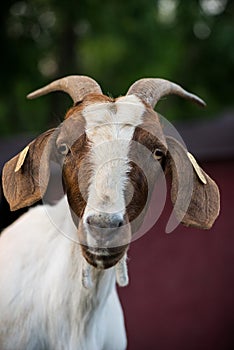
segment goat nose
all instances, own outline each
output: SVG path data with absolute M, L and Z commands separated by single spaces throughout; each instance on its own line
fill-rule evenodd
M 88 216 L 86 220 L 89 225 L 99 228 L 103 228 L 108 229 L 113 228 L 111 229 L 116 229 L 122 226 L 123 224 L 123 218 L 121 215 L 117 214 L 112 214 L 102 213 L 98 213 L 100 214 L 95 214 Z

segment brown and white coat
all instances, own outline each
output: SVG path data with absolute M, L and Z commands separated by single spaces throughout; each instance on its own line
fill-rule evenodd
M 75 104 L 67 113 L 63 122 L 57 128 L 49 130 L 34 140 L 18 155 L 5 164 L 3 175 L 4 192 L 12 210 L 33 204 L 44 196 L 49 182 L 51 160 L 60 165 L 65 197 L 55 206 L 38 206 L 30 210 L 3 233 L 0 242 L 0 284 L 5 287 L 0 291 L 0 350 L 41 349 L 125 349 L 126 343 L 123 317 L 115 287 L 115 280 L 121 285 L 126 285 L 128 281 L 126 262 L 126 252 L 134 234 L 141 225 L 148 205 L 148 201 L 157 179 L 165 173 L 172 177 L 171 196 L 176 215 L 183 224 L 206 228 L 211 227 L 219 212 L 219 194 L 217 186 L 200 167 L 179 141 L 164 134 L 157 114 L 153 109 L 158 100 L 165 95 L 174 93 L 204 106 L 203 101 L 177 85 L 161 79 L 142 79 L 133 84 L 126 95 L 115 99 L 103 95 L 98 84 L 89 77 L 71 76 L 56 81 L 28 96 L 33 98 L 55 90 L 66 91 L 72 98 Z

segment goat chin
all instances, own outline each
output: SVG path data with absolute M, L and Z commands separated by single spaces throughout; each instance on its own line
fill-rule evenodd
M 116 276 L 116 280 L 118 285 L 122 287 L 127 286 L 129 282 L 128 272 L 127 265 L 127 257 L 125 253 L 123 257 L 115 266 L 114 265 Z M 82 274 L 82 284 L 84 288 L 88 289 L 92 289 L 94 285 L 93 280 L 93 272 L 95 268 L 87 262 L 85 258 L 83 259 Z
M 96 268 L 101 269 L 108 269 L 116 265 L 123 257 L 126 252 L 127 248 L 127 246 L 123 246 L 110 248 L 95 248 L 82 245 L 81 244 L 82 252 L 82 253 L 84 257 L 88 263 Z

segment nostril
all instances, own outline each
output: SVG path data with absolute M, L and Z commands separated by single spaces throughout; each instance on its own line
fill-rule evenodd
M 93 226 L 99 226 L 99 222 L 98 217 L 97 215 L 90 215 L 92 216 L 88 216 L 86 220 L 87 224 Z
M 120 227 L 123 226 L 123 221 L 124 220 L 120 219 L 117 224 L 116 227 Z

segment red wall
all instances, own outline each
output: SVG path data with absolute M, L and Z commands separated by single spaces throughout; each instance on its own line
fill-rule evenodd
M 129 267 L 130 283 L 128 287 L 118 289 L 124 310 L 129 344 L 128 350 L 178 350 L 223 350 L 234 349 L 234 203 L 234 162 L 230 161 L 223 162 L 211 162 L 204 165 L 205 170 L 214 178 L 220 187 L 221 195 L 221 213 L 213 228 L 207 231 L 180 226 L 170 234 L 165 234 L 165 228 L 171 209 L 170 202 L 166 207 L 156 225 L 145 235 L 132 244 L 129 251 Z

